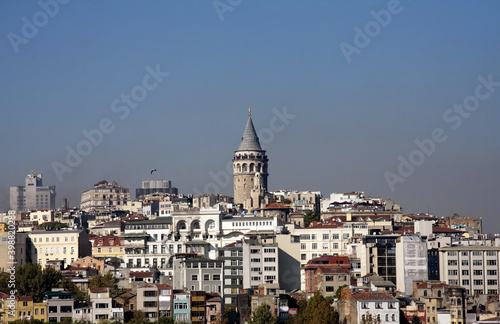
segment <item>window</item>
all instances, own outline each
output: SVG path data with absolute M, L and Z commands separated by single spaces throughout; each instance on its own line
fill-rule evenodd
M 482 276 L 483 273 L 482 270 L 473 270 L 473 275 L 476 276 Z
M 213 274 L 213 280 L 215 281 L 219 281 L 220 279 L 220 274 Z
M 490 266 L 494 266 L 497 265 L 497 261 L 495 260 L 487 260 L 486 265 Z
M 393 302 L 389 302 L 388 304 L 388 308 L 391 309 L 395 309 L 396 307 L 395 308 L 395 303 Z
M 306 243 L 301 243 L 301 249 L 303 250 L 307 248 Z
M 448 251 L 448 256 L 456 256 L 457 255 L 457 251 Z
M 488 281 L 487 279 L 487 285 L 494 285 L 496 286 L 498 284 L 498 280 L 494 279 L 493 281 L 493 279 L 489 279 Z
M 301 254 L 301 260 L 306 260 L 306 254 Z
M 251 270 L 251 272 L 260 272 L 261 270 L 261 268 L 259 267 L 252 267 Z
M 458 275 L 458 270 L 448 270 L 448 275 L 450 276 L 454 276 Z
M 458 265 L 458 261 L 456 260 L 448 260 L 448 266 L 456 266 Z
M 210 275 L 208 274 L 204 274 L 203 276 L 203 280 L 208 281 L 210 280 Z
M 462 275 L 464 276 L 468 276 L 469 275 L 469 271 L 467 270 L 462 270 Z
M 468 266 L 469 265 L 468 260 L 462 260 L 462 266 Z
M 369 304 L 366 302 L 362 302 L 361 304 L 361 308 L 364 309 L 368 309 L 369 308 Z
M 332 248 L 334 249 L 338 249 L 339 247 L 338 243 L 332 243 Z
M 251 249 L 250 252 L 252 254 L 260 253 L 260 250 L 258 249 Z
M 332 234 L 332 239 L 334 240 L 338 240 L 339 238 L 339 234 Z
M 486 255 L 489 256 L 496 256 L 496 251 L 486 251 Z
M 472 255 L 475 256 L 481 256 L 482 255 L 482 251 L 472 251 Z
M 316 234 L 312 234 L 311 237 L 312 240 L 316 240 L 317 239 L 317 235 Z
M 468 280 L 462 280 L 462 285 L 465 286 L 470 284 L 470 281 Z
M 483 280 L 473 280 L 473 284 L 476 285 L 483 285 Z
M 497 274 L 497 270 L 487 270 L 487 275 L 490 276 L 490 275 L 492 276 L 496 276 Z
M 259 258 L 253 258 L 252 257 L 251 262 L 256 263 L 260 263 L 261 261 L 261 259 Z
M 194 274 L 192 275 L 191 276 L 191 280 L 193 281 L 197 281 L 198 279 L 198 275 Z
M 383 307 L 383 303 L 381 302 L 376 302 L 375 304 L 375 308 L 380 309 L 384 308 Z
M 335 291 L 333 286 L 326 286 L 326 292 L 334 292 Z
M 272 281 L 276 280 L 276 276 L 275 275 L 271 275 L 269 276 L 265 276 L 264 279 L 266 281 Z
M 312 249 L 317 249 L 317 243 L 312 243 Z
M 143 296 L 146 297 L 156 297 L 157 293 L 156 295 L 156 291 L 151 291 L 151 290 L 149 291 L 144 291 Z
M 325 281 L 334 281 L 334 276 L 328 275 L 329 276 L 325 276 Z
M 323 243 L 322 248 L 324 249 L 328 249 L 328 243 Z
M 329 235 L 327 234 L 323 234 L 323 240 L 328 240 Z
M 264 253 L 275 253 L 275 248 L 265 248 L 264 251 Z
M 274 258 L 264 258 L 264 262 L 276 262 L 276 258 L 272 257 Z
M 349 233 L 344 233 L 343 235 L 343 239 L 348 239 L 349 237 Z

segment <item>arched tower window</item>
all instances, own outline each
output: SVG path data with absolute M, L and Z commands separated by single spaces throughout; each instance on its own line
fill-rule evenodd
M 256 172 L 261 172 L 261 164 L 259 164 L 261 163 L 257 164 L 256 168 Z
M 248 170 L 247 164 L 243 164 L 243 172 L 247 172 Z
M 250 172 L 253 172 L 254 170 L 254 163 L 251 163 L 250 166 Z

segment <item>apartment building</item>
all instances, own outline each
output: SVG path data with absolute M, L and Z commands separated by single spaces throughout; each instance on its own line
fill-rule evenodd
M 44 301 L 47 306 L 47 322 L 60 322 L 66 319 L 72 319 L 73 309 L 74 303 L 73 294 L 69 292 L 59 291 L 54 290 L 45 292 Z
M 237 297 L 243 287 L 243 246 L 242 241 L 237 241 L 218 249 L 218 259 L 223 262 L 223 275 L 224 273 L 223 289 L 224 301 L 225 305 L 237 305 Z
M 121 262 L 125 262 L 125 251 L 124 247 L 125 243 L 124 239 L 117 236 L 110 235 L 108 236 L 99 236 L 94 238 L 93 242 L 92 251 L 92 255 L 96 258 L 103 259 L 120 260 Z
M 137 287 L 137 309 L 141 310 L 144 314 L 145 318 L 150 321 L 157 321 L 159 316 L 159 296 L 158 287 L 153 284 L 142 284 Z
M 353 250 L 349 245 L 353 238 L 357 237 L 360 238 L 369 233 L 369 226 L 365 224 L 345 223 L 331 221 L 324 223 L 311 226 L 307 228 L 299 229 L 294 229 L 292 232 L 293 235 L 300 235 L 300 263 L 301 267 L 307 264 L 308 260 L 324 255 L 347 255 Z
M 378 291 L 374 292 L 367 289 L 353 288 L 355 289 L 343 289 L 342 296 L 338 302 L 338 308 L 340 320 L 341 323 L 352 324 L 364 323 L 371 317 L 374 322 L 384 324 L 388 323 L 395 324 L 399 323 L 399 300 L 387 293 Z
M 337 290 L 341 287 L 350 285 L 351 281 L 350 272 L 350 265 L 348 257 L 328 256 L 322 256 L 308 261 L 308 264 L 303 267 L 305 287 L 304 291 L 309 295 L 315 294 L 313 293 L 319 290 L 323 296 L 333 296 Z
M 215 293 L 222 293 L 223 273 L 223 260 L 216 260 L 200 257 L 196 257 L 192 253 L 189 257 L 183 258 L 176 258 L 173 263 L 174 272 L 173 283 L 174 289 L 188 289 L 192 291 L 196 290 Z
M 363 244 L 358 246 L 358 256 L 361 262 L 361 275 L 365 275 L 371 273 L 376 273 L 385 280 L 393 282 L 399 291 L 412 294 L 412 280 L 427 280 L 428 276 L 427 260 L 427 244 L 423 242 L 419 236 L 410 235 L 406 236 L 398 234 L 388 234 L 386 235 L 367 235 L 362 238 Z
M 0 314 L 1 324 L 5 324 L 10 323 L 15 321 L 28 320 L 38 320 L 43 322 L 47 322 L 47 309 L 45 303 L 35 303 L 32 296 L 16 296 L 14 300 L 9 299 L 10 295 L 0 292 Z
M 130 199 L 130 195 L 129 188 L 119 186 L 116 182 L 110 183 L 104 180 L 97 183 L 90 189 L 82 193 L 81 198 L 81 203 L 80 207 L 82 211 L 99 210 L 113 210 L 127 204 Z
M 109 288 L 89 288 L 88 291 L 89 298 L 91 302 L 91 306 L 93 321 L 95 323 L 104 320 L 109 320 L 114 319 L 118 320 L 118 318 L 113 318 L 112 299 L 109 292 Z
M 499 261 L 500 247 L 494 246 L 475 246 L 456 245 L 449 247 L 439 248 L 440 280 L 452 285 L 465 287 L 467 295 L 499 294 L 499 270 L 500 263 Z
M 191 307 L 190 292 L 180 291 L 174 291 L 173 306 L 173 317 L 175 321 L 181 323 L 185 322 L 189 322 L 191 318 Z
M 245 238 L 243 241 L 243 289 L 255 289 L 260 285 L 266 283 L 279 283 L 279 259 L 278 246 L 275 242 L 274 235 L 270 236 L 260 235 L 262 236 L 253 236 L 250 238 Z
M 37 230 L 27 233 L 30 239 L 31 249 L 31 257 L 34 262 L 38 262 L 42 267 L 46 266 L 49 260 L 63 260 L 65 264 L 69 264 L 75 261 L 76 259 L 91 255 L 92 251 L 88 233 L 84 230 L 78 229 L 76 230 L 53 230 L 47 231 L 41 230 Z

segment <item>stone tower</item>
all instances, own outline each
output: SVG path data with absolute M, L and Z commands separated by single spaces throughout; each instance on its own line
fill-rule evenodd
M 233 162 L 234 201 L 235 205 L 242 204 L 244 209 L 257 208 L 264 199 L 267 192 L 268 184 L 268 159 L 266 155 L 266 151 L 262 149 L 251 118 L 251 111 L 249 106 L 249 116 L 241 142 L 240 146 L 234 155 Z

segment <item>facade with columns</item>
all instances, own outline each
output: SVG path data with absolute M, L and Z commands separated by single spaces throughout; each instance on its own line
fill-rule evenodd
M 258 208 L 265 199 L 268 188 L 268 158 L 265 150 L 262 149 L 252 121 L 250 109 L 249 110 L 249 116 L 240 145 L 233 158 L 234 203 L 237 205 L 241 204 L 244 209 Z

